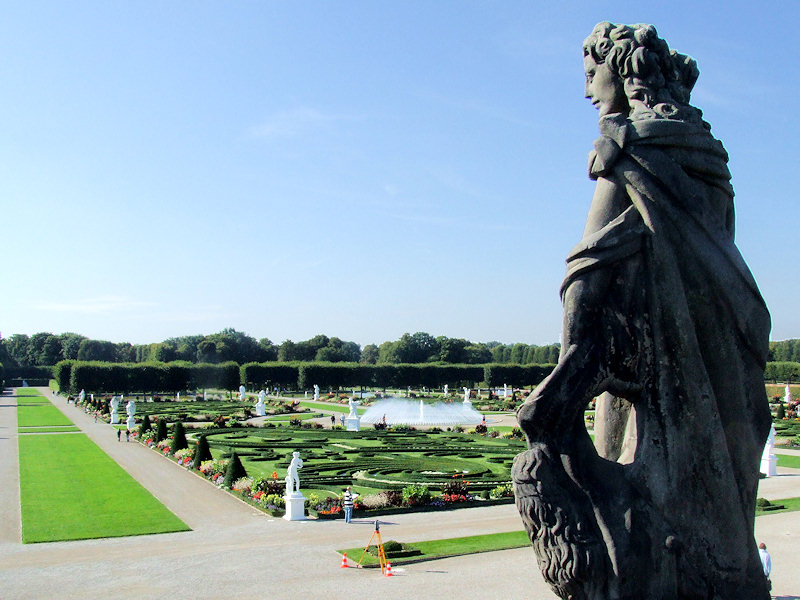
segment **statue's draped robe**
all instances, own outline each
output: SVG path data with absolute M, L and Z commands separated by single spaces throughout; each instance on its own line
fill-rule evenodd
M 636 378 L 641 387 L 632 397 L 636 442 L 632 461 L 624 465 L 604 460 L 579 439 L 569 448 L 547 436 L 529 440 L 532 448 L 540 442 L 551 457 L 560 456 L 566 474 L 591 500 L 585 509 L 603 539 L 615 592 L 594 597 L 626 597 L 635 587 L 630 578 L 658 576 L 677 579 L 677 598 L 759 599 L 764 588 L 753 532 L 760 457 L 771 421 L 763 386 L 763 370 L 768 350 L 769 314 L 751 274 L 734 243 L 733 193 L 724 148 L 703 125 L 663 119 L 627 120 L 618 114 L 600 119 L 601 134 L 589 161 L 592 178 L 604 177 L 625 189 L 631 205 L 598 232 L 588 234 L 570 254 L 562 294 L 569 298 L 570 287 L 602 270 L 615 273 L 601 308 L 606 326 L 619 319 L 624 334 L 635 338 L 627 350 L 647 359 L 623 374 L 625 360 L 611 361 L 604 366 L 621 379 Z M 644 310 L 643 324 L 631 333 L 625 310 Z M 671 538 L 672 566 L 662 565 L 665 538 Z M 620 353 L 620 339 L 615 339 L 610 353 Z M 580 310 L 580 303 L 565 303 L 566 309 Z M 622 482 L 618 499 L 607 499 Z

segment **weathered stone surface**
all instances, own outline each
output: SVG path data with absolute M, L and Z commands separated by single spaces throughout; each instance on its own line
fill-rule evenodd
M 589 159 L 589 176 L 597 182 L 583 237 L 567 258 L 567 273 L 561 290 L 564 307 L 562 350 L 558 365 L 520 409 L 518 416 L 530 449 L 517 457 L 513 471 L 516 501 L 547 582 L 564 599 L 719 599 L 764 600 L 769 598 L 753 535 L 759 463 L 771 420 L 762 382 L 770 327 L 769 314 L 751 274 L 734 243 L 733 194 L 725 151 L 689 98 L 699 73 L 693 59 L 670 50 L 652 26 L 600 23 L 584 43 L 586 95 L 600 111 L 600 133 Z M 583 426 L 583 408 L 597 396 L 595 446 Z

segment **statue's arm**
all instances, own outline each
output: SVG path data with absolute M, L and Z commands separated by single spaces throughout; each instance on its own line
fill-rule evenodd
M 598 178 L 588 215 L 583 235 L 586 237 L 600 230 L 626 210 L 630 204 L 630 200 L 624 187 L 612 176 Z

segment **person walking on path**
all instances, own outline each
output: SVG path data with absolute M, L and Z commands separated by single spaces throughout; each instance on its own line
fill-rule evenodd
M 758 547 L 759 549 L 759 554 L 763 569 L 764 574 L 767 581 L 767 587 L 771 592 L 772 586 L 770 578 L 772 565 L 771 564 L 771 557 L 766 548 L 765 543 L 761 542 Z
M 117 429 L 117 434 L 118 442 L 122 441 L 121 440 L 121 430 L 119 429 Z
M 332 414 L 330 417 L 331 424 L 331 428 L 333 428 L 335 426 L 336 420 L 335 416 Z
M 126 442 L 129 442 L 130 434 L 130 430 L 128 429 L 126 429 Z
M 343 502 L 345 514 L 345 523 L 350 523 L 352 515 L 354 504 L 354 499 L 358 494 L 352 492 L 351 486 L 348 486 L 344 494 Z

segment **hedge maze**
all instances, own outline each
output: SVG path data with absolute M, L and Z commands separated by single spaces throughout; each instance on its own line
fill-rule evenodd
M 274 470 L 284 475 L 293 451 L 299 451 L 304 464 L 301 474 L 302 488 L 340 488 L 350 484 L 379 489 L 400 489 L 412 483 L 438 488 L 450 481 L 455 474 L 467 480 L 472 491 L 488 490 L 509 481 L 512 458 L 526 447 L 522 441 L 499 438 L 488 438 L 452 432 L 404 430 L 400 431 L 362 431 L 357 433 L 340 430 L 309 430 L 278 428 L 270 429 L 244 428 L 235 430 L 227 429 L 208 430 L 204 433 L 215 457 L 228 456 L 234 451 L 242 459 L 249 475 L 269 477 Z

